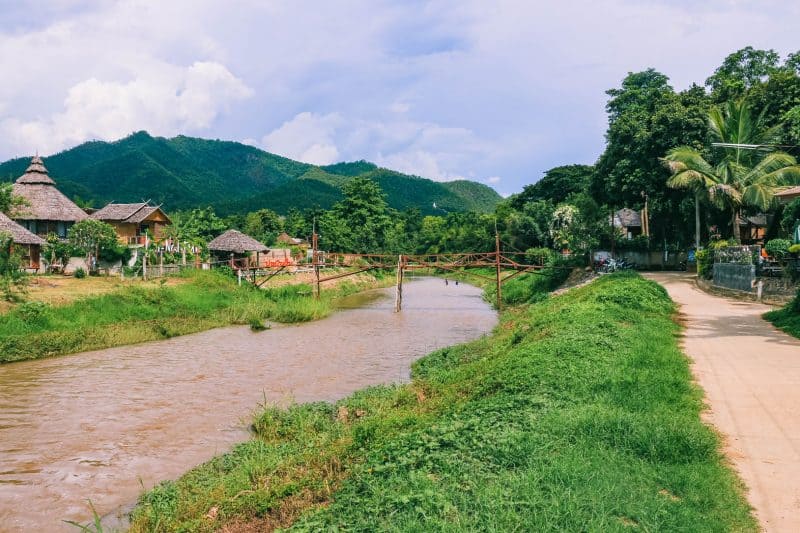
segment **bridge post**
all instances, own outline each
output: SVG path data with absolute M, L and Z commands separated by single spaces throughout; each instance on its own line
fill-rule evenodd
M 400 312 L 402 308 L 402 297 L 404 270 L 404 258 L 402 254 L 398 256 L 398 261 L 396 277 L 396 293 L 395 312 Z
M 312 235 L 312 263 L 315 276 L 314 294 L 316 299 L 319 300 L 320 296 L 320 277 L 318 255 L 318 238 L 315 227 L 314 227 Z
M 496 249 L 495 253 L 496 273 L 496 304 L 498 311 L 502 311 L 502 294 L 501 289 L 502 285 L 501 274 L 501 256 L 500 239 L 499 232 L 496 231 Z

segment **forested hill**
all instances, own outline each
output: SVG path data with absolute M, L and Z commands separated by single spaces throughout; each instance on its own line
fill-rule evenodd
M 341 186 L 355 176 L 366 176 L 377 182 L 386 193 L 389 205 L 397 209 L 417 208 L 424 214 L 443 214 L 447 211 L 491 212 L 501 197 L 490 187 L 471 181 L 438 182 L 385 169 L 365 161 L 342 163 L 320 167 L 287 159 L 241 143 L 178 136 L 170 139 L 150 136 L 147 132 L 138 132 L 116 142 L 93 141 L 45 158 L 45 164 L 63 192 L 80 203 L 100 207 L 109 202 L 136 202 L 150 199 L 172 210 L 212 205 L 220 214 L 244 213 L 266 207 L 285 214 L 290 208 L 328 208 L 341 198 Z M 29 163 L 30 158 L 18 158 L 0 164 L 0 181 L 12 181 L 22 174 Z

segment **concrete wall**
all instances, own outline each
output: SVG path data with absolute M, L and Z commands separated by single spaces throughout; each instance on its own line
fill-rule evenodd
M 747 292 L 753 292 L 753 283 L 756 278 L 755 265 L 749 264 L 727 263 L 715 263 L 713 266 L 713 285 L 717 287 Z

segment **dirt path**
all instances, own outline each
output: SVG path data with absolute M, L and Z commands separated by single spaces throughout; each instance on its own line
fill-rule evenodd
M 770 307 L 757 304 L 712 296 L 699 290 L 689 275 L 677 273 L 659 273 L 646 276 L 664 285 L 687 319 L 684 343 L 686 353 L 693 361 L 693 372 L 705 392 L 709 406 L 708 419 L 726 437 L 726 451 L 748 488 L 748 497 L 764 530 L 771 532 L 800 532 L 800 342 L 775 328 L 759 317 Z

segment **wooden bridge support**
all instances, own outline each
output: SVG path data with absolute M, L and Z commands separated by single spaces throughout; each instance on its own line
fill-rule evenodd
M 402 294 L 403 288 L 404 270 L 405 266 L 404 261 L 404 256 L 399 254 L 398 260 L 396 276 L 396 293 L 395 312 L 400 312 L 402 309 Z

